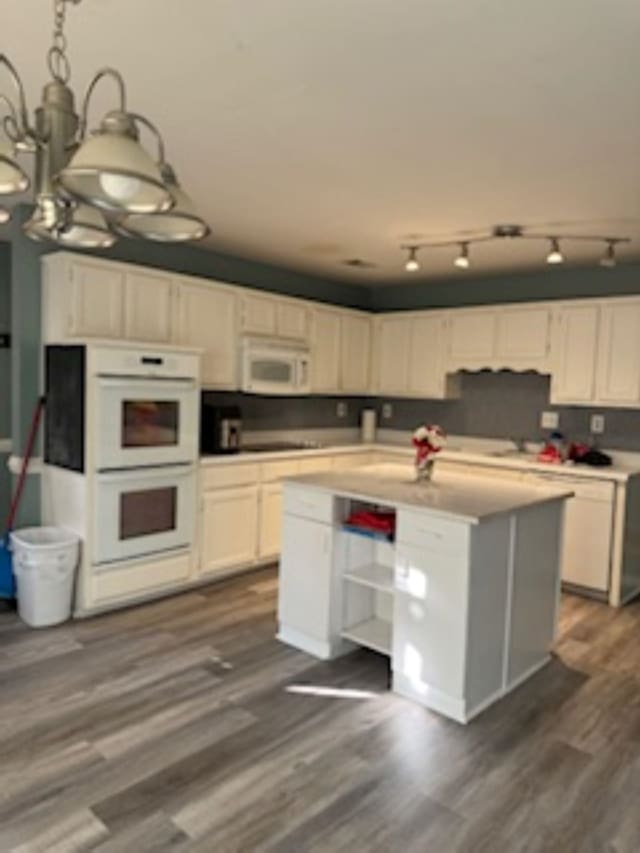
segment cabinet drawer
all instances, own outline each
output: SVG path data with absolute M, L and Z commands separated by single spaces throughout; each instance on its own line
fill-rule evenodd
M 351 468 L 361 467 L 372 463 L 374 459 L 374 455 L 370 452 L 364 451 L 363 452 L 345 453 L 335 454 L 333 461 L 333 466 L 334 470 L 345 470 Z
M 288 477 L 294 476 L 300 472 L 299 460 L 293 459 L 287 459 L 283 460 L 276 460 L 263 463 L 260 467 L 260 478 L 262 483 L 276 482 Z
M 289 514 L 329 524 L 333 523 L 333 498 L 331 494 L 300 488 L 285 486 L 284 499 L 284 514 Z
M 202 467 L 202 486 L 203 490 L 207 490 L 246 485 L 251 485 L 257 483 L 259 470 L 257 465 L 253 463 L 251 464 L 228 464 L 205 466 Z
M 430 551 L 466 551 L 469 543 L 469 526 L 465 523 L 436 518 L 424 513 L 407 510 L 399 510 L 397 524 L 397 538 L 398 542 L 417 546 Z

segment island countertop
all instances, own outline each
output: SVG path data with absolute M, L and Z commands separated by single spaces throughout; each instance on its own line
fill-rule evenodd
M 288 478 L 284 483 L 307 489 L 311 488 L 340 496 L 378 503 L 387 506 L 423 510 L 437 516 L 477 524 L 486 519 L 545 503 L 560 501 L 573 496 L 569 488 L 513 484 L 515 483 L 477 476 L 472 478 L 438 470 L 436 465 L 434 478 L 429 482 L 417 483 L 407 471 L 407 466 L 391 464 L 378 464 L 345 471 L 315 473 Z

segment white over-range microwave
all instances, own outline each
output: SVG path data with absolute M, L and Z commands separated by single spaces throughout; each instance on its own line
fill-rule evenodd
M 244 392 L 269 395 L 297 395 L 310 393 L 310 352 L 303 344 L 276 339 L 248 337 L 242 341 L 241 374 L 241 387 Z

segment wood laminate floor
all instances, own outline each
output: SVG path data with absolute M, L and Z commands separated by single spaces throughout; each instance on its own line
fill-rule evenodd
M 640 851 L 640 603 L 617 611 L 587 600 L 565 597 L 556 659 L 527 684 L 464 728 L 387 692 L 387 660 L 365 650 L 325 664 L 275 641 L 276 573 L 271 569 L 148 605 L 45 631 L 29 631 L 12 614 L 0 613 L 0 851 L 135 853 L 173 851 L 319 853 L 501 851 L 617 851 Z

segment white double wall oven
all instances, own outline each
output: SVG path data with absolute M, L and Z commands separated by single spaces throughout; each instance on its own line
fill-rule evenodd
M 175 354 L 119 350 L 109 350 L 98 365 L 89 393 L 93 399 L 93 460 L 95 468 L 94 564 L 100 566 L 160 553 L 191 547 L 195 535 L 196 495 L 196 465 L 199 448 L 199 387 L 191 358 Z

